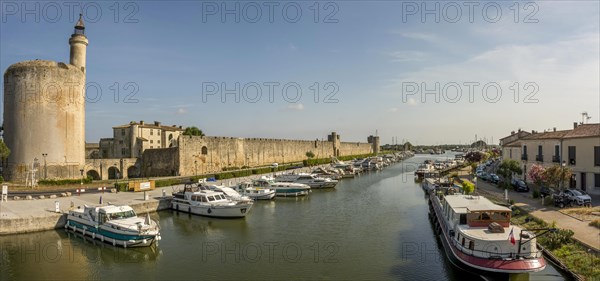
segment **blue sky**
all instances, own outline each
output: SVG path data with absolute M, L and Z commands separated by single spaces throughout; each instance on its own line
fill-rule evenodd
M 86 140 L 91 143 L 112 135 L 112 126 L 140 120 L 199 127 L 208 135 L 302 139 L 319 139 L 336 130 L 344 141 L 366 141 L 367 136 L 377 132 L 383 143 L 391 143 L 393 137 L 418 144 L 467 143 L 478 137 L 493 142 L 519 128 L 526 130 L 569 129 L 585 110 L 592 116 L 591 122 L 597 123 L 600 116 L 599 1 L 477 2 L 469 6 L 463 2 L 334 1 L 259 2 L 238 1 L 218 2 L 172 1 L 108 2 L 98 1 L 83 7 L 89 44 L 87 51 L 87 82 L 101 87 L 102 97 L 89 90 L 86 108 Z M 2 70 L 19 61 L 33 59 L 68 61 L 69 52 L 68 39 L 80 8 L 61 2 L 19 2 L 3 1 L 1 5 L 0 66 Z M 239 22 L 222 8 L 234 10 L 239 4 Z M 257 86 L 263 95 L 257 99 Z M 116 87 L 120 89 L 115 102 Z

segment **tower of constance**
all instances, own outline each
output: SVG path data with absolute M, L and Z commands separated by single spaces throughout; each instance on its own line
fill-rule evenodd
M 11 181 L 20 182 L 33 175 L 37 179 L 59 179 L 78 178 L 85 163 L 85 92 L 86 70 L 86 50 L 88 43 L 83 20 L 81 15 L 69 40 L 70 50 L 70 60 L 68 64 L 44 60 L 36 60 L 19 62 L 8 67 L 4 74 L 4 140 L 11 153 L 5 165 L 4 176 Z

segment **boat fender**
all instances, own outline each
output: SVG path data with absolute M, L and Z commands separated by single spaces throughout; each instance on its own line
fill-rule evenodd
M 207 214 L 208 212 L 209 214 L 213 212 L 212 211 L 210 208 L 207 210 Z

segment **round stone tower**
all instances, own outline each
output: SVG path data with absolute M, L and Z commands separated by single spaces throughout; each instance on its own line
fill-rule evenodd
M 69 41 L 70 47 L 70 64 L 42 60 L 24 61 L 13 64 L 4 72 L 4 140 L 11 152 L 5 167 L 4 176 L 13 182 L 21 182 L 27 179 L 54 179 L 81 178 L 80 170 L 85 165 L 85 66 L 87 41 L 82 15 L 75 26 L 75 30 Z

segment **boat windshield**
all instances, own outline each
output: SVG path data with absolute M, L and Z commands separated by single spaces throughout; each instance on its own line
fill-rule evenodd
M 107 214 L 108 220 L 112 220 L 123 219 L 137 216 L 133 210 L 129 210 L 129 211 L 118 212 L 116 213 L 111 213 Z

